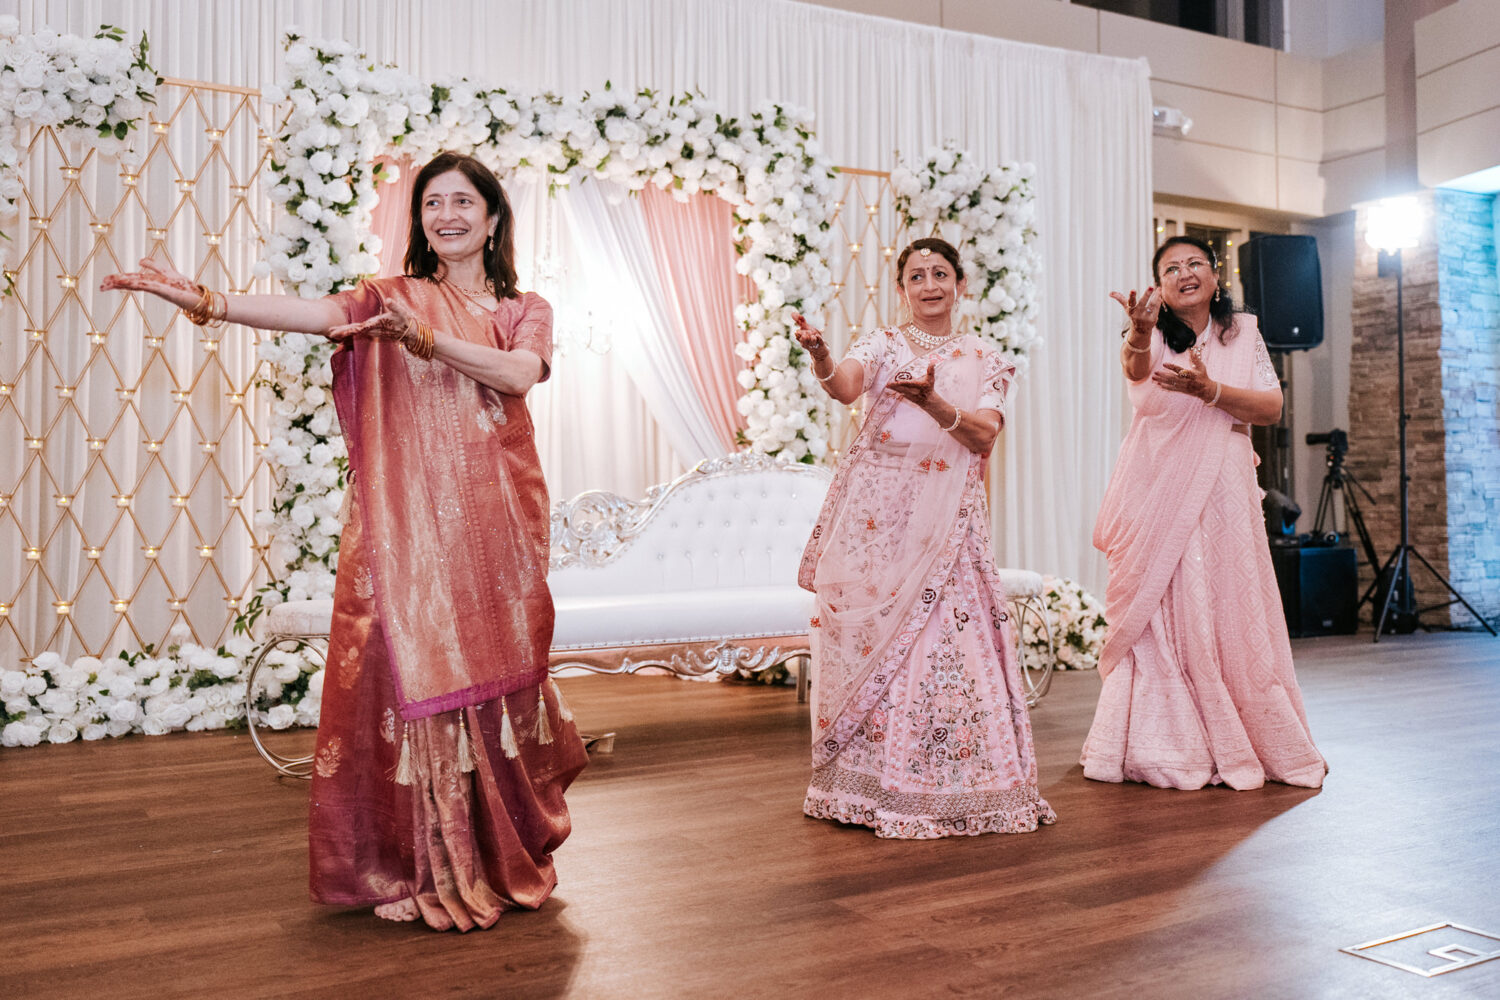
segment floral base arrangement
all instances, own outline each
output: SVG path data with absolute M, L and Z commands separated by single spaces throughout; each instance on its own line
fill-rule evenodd
M 0 746 L 11 747 L 100 739 L 131 734 L 160 735 L 179 730 L 194 731 L 243 727 L 246 723 L 245 668 L 256 644 L 246 637 L 237 637 L 214 651 L 187 642 L 184 634 L 174 634 L 171 645 L 158 654 L 151 650 L 102 660 L 85 655 L 70 664 L 53 652 L 41 654 L 23 669 L 0 671 Z M 255 710 L 257 724 L 276 729 L 317 724 L 323 679 L 321 665 L 308 662 L 301 654 L 273 652 L 266 659 L 269 675 L 258 689 Z
M 1107 629 L 1103 605 L 1076 582 L 1065 578 L 1045 576 L 1043 598 L 1056 656 L 1056 670 L 1097 668 Z M 1032 616 L 1022 616 L 1022 639 L 1029 649 L 1042 656 L 1047 655 L 1047 637 Z

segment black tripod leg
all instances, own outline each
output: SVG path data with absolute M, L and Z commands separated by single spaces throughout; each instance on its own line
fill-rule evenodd
M 1367 601 L 1373 602 L 1374 593 L 1379 585 L 1380 578 L 1395 561 L 1399 553 L 1399 549 L 1392 552 L 1385 562 L 1375 572 L 1375 577 L 1360 598 L 1359 605 L 1363 605 Z M 1374 568 L 1375 564 L 1372 559 L 1369 564 Z M 1372 612 L 1374 606 L 1372 602 Z
M 1412 547 L 1411 552 L 1442 585 L 1448 592 L 1452 594 L 1487 631 L 1493 636 L 1497 635 L 1495 630 L 1445 577 L 1434 568 L 1430 562 L 1416 549 Z
M 1344 491 L 1344 500 L 1346 520 L 1353 525 L 1359 538 L 1368 563 L 1374 567 L 1378 558 L 1372 539 L 1366 526 L 1354 491 L 1348 489 L 1346 484 Z M 1357 482 L 1349 485 L 1354 485 L 1358 488 Z
M 1406 547 L 1399 547 L 1393 555 L 1393 559 L 1388 562 L 1391 573 L 1380 615 L 1375 628 L 1374 642 L 1378 643 L 1394 597 L 1397 581 L 1401 579 L 1403 567 L 1407 566 L 1407 551 Z

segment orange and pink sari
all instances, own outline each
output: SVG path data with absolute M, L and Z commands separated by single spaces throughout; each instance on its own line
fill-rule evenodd
M 917 377 L 935 360 L 938 394 L 963 409 L 1002 410 L 1015 368 L 973 336 L 958 337 L 932 353 L 915 358 L 905 339 L 891 330 L 862 336 L 847 356 L 863 364 L 867 415 L 858 437 L 843 457 L 803 557 L 798 583 L 818 597 L 810 638 L 816 671 L 811 780 L 804 805 L 806 815 L 872 827 L 878 836 L 907 839 L 1029 831 L 1056 818 L 1039 793 L 1032 737 L 1005 598 L 995 574 L 983 481 L 985 458 L 966 449 L 916 406 L 883 387 L 894 379 Z
M 1096 522 L 1094 544 L 1108 556 L 1107 618 L 1110 626 L 1100 662 L 1101 695 L 1082 754 L 1085 777 L 1107 781 L 1139 781 L 1162 787 L 1190 789 L 1221 782 L 1235 789 L 1259 787 L 1266 780 L 1318 788 L 1328 767 L 1310 737 L 1266 537 L 1250 437 L 1233 430 L 1234 418 L 1189 396 L 1164 390 L 1147 379 L 1128 387 L 1135 414 Z M 1240 314 L 1225 341 L 1212 334 L 1205 344 L 1202 361 L 1210 376 L 1228 385 L 1271 390 L 1278 380 L 1253 317 Z M 1172 353 L 1154 330 L 1151 370 L 1169 362 L 1188 366 L 1188 355 Z
M 394 342 L 361 338 L 334 355 L 334 394 L 354 476 L 347 527 L 341 541 L 334 613 L 315 756 L 309 823 L 311 895 L 323 904 L 368 905 L 413 898 L 427 924 L 439 929 L 489 927 L 506 908 L 540 906 L 557 883 L 550 855 L 570 832 L 563 792 L 587 761 L 582 744 L 546 671 L 554 613 L 547 585 L 549 505 L 523 397 L 497 393 L 440 362 L 418 360 Z M 395 302 L 443 332 L 507 350 L 524 348 L 551 362 L 551 309 L 534 293 L 504 301 L 491 313 L 446 286 L 406 277 L 371 280 L 336 296 L 350 323 L 366 320 Z

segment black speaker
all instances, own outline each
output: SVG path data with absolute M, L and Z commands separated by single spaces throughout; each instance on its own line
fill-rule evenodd
M 1271 553 L 1289 633 L 1293 637 L 1356 633 L 1358 626 L 1358 576 L 1355 550 L 1350 546 L 1325 547 L 1273 547 Z
M 1323 305 L 1320 269 L 1315 237 L 1288 235 L 1257 235 L 1239 247 L 1239 272 L 1245 307 L 1258 315 L 1260 329 L 1265 342 L 1271 350 L 1303 350 L 1318 346 L 1323 341 Z

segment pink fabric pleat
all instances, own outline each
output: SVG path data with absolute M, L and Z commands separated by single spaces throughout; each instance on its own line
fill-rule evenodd
M 1085 776 L 1102 781 L 1140 781 L 1163 787 L 1194 788 L 1221 782 L 1233 788 L 1258 788 L 1266 779 L 1318 788 L 1328 767 L 1310 738 L 1265 533 L 1249 436 L 1231 432 L 1232 417 L 1183 394 L 1167 392 L 1147 380 L 1130 386 L 1135 415 L 1098 518 L 1094 542 L 1108 556 L 1110 576 L 1106 599 L 1109 633 L 1100 665 L 1103 689 L 1082 755 Z M 1211 336 L 1202 355 L 1210 377 L 1232 386 L 1257 386 L 1257 359 L 1265 353 L 1252 317 L 1240 316 L 1227 344 Z M 1154 348 L 1157 364 L 1187 361 L 1163 351 L 1158 330 Z
M 728 203 L 710 194 L 693 194 L 684 203 L 652 185 L 641 191 L 641 205 L 653 252 L 690 376 L 726 452 L 736 450 L 736 436 L 746 425 L 736 406 L 742 391 L 735 376 L 746 365 L 733 351 L 739 335 L 733 316 L 740 292 L 735 266 L 731 210 Z

